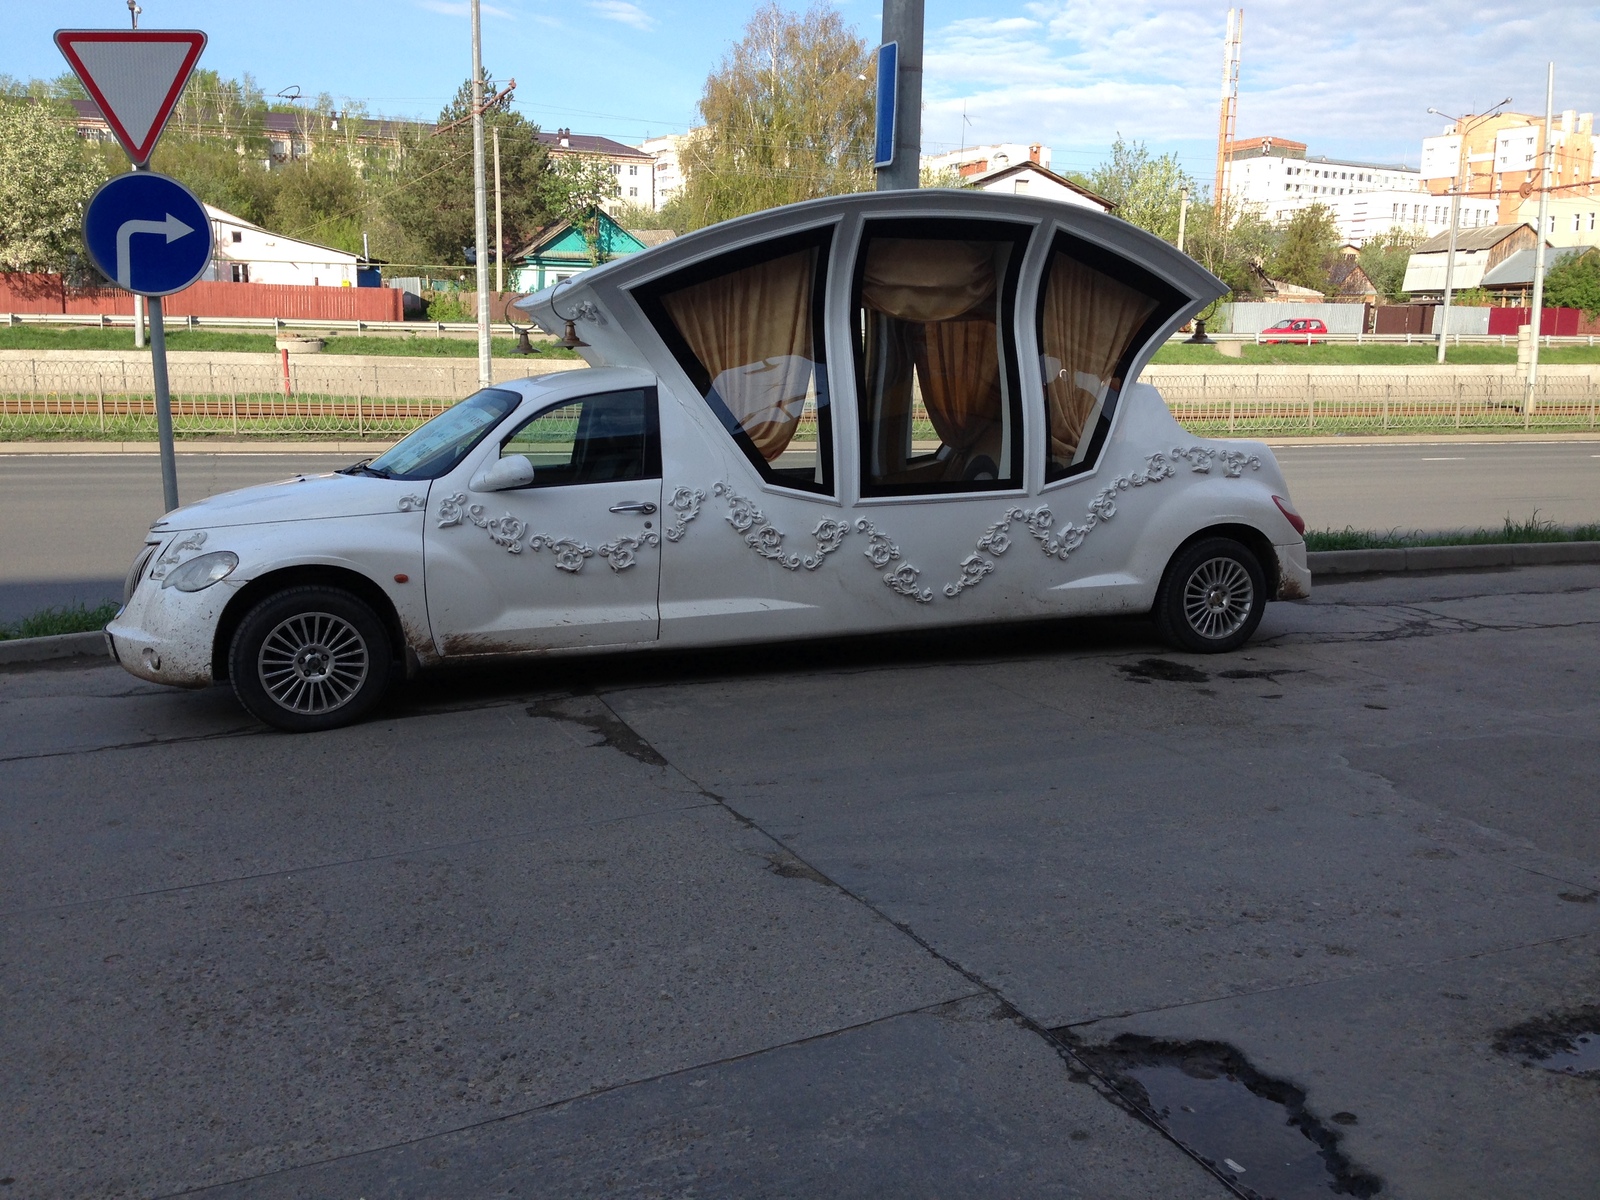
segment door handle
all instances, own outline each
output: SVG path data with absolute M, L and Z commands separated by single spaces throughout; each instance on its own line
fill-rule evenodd
M 621 502 L 610 506 L 609 511 L 613 513 L 629 513 L 654 514 L 657 510 L 657 504 L 650 502 L 643 501 L 639 502 Z

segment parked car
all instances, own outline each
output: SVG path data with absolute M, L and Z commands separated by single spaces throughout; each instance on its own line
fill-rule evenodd
M 827 198 L 728 222 L 591 270 L 521 302 L 542 327 L 580 342 L 591 368 L 496 384 L 467 397 L 369 463 L 213 497 L 160 518 L 129 574 L 125 606 L 107 628 L 111 654 L 138 677 L 188 687 L 228 680 L 249 712 L 285 730 L 328 729 L 370 712 L 392 679 L 451 659 L 748 643 L 1086 614 L 1151 613 L 1162 636 L 1188 652 L 1232 651 L 1253 635 L 1267 600 L 1309 593 L 1303 527 L 1266 445 L 1195 437 L 1176 424 L 1155 388 L 1135 382 L 1152 352 L 1225 286 L 1167 243 L 1098 212 L 1008 194 L 918 191 Z
M 1257 339 L 1258 344 L 1277 344 L 1281 342 L 1310 345 L 1324 340 L 1328 332 L 1325 322 L 1315 318 L 1296 318 L 1281 320 L 1260 333 Z

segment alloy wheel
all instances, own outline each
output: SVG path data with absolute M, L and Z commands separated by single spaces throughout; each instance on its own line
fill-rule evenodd
M 1184 588 L 1183 609 L 1188 623 L 1195 632 L 1208 639 L 1219 640 L 1229 637 L 1241 629 L 1250 616 L 1254 600 L 1254 590 L 1250 576 L 1244 566 L 1234 558 L 1219 556 L 1203 562 L 1191 573 Z
M 369 671 L 369 652 L 365 639 L 350 621 L 328 612 L 305 612 L 281 621 L 262 641 L 257 663 L 260 682 L 267 695 L 283 709 L 298 714 L 313 716 L 331 712 L 348 703 L 358 693 Z

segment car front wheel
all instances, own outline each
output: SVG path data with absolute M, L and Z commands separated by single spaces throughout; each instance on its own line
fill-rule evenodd
M 390 680 L 392 654 L 389 638 L 381 620 L 366 603 L 350 593 L 335 588 L 306 586 L 286 589 L 259 602 L 242 620 L 232 639 L 229 656 L 230 677 L 238 699 L 251 714 L 268 724 L 287 731 L 304 732 L 331 729 L 358 721 L 380 700 Z
M 1265 575 L 1255 555 L 1245 546 L 1231 538 L 1215 537 L 1201 540 L 1185 548 L 1170 563 L 1157 595 L 1154 615 L 1160 635 L 1176 648 L 1197 653 L 1228 652 L 1244 644 L 1254 634 L 1264 611 L 1266 599 Z

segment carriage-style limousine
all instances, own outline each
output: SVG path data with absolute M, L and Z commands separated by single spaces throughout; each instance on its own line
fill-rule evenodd
M 1134 382 L 1155 348 L 1224 289 L 1221 282 L 1167 244 L 1111 216 L 1041 200 L 983 193 L 910 190 L 823 199 L 728 222 L 592 270 L 520 302 L 542 327 L 580 342 L 589 367 L 488 387 L 456 404 L 369 463 L 209 498 L 159 519 L 129 575 L 124 608 L 107 629 L 111 652 L 126 669 L 148 680 L 195 687 L 226 679 L 255 716 L 287 730 L 323 729 L 359 719 L 396 676 L 460 657 L 742 643 L 1086 614 L 1150 613 L 1163 637 L 1187 651 L 1230 651 L 1252 636 L 1267 600 L 1309 594 L 1303 528 L 1272 455 L 1263 444 L 1202 439 L 1182 430 L 1152 387 Z

